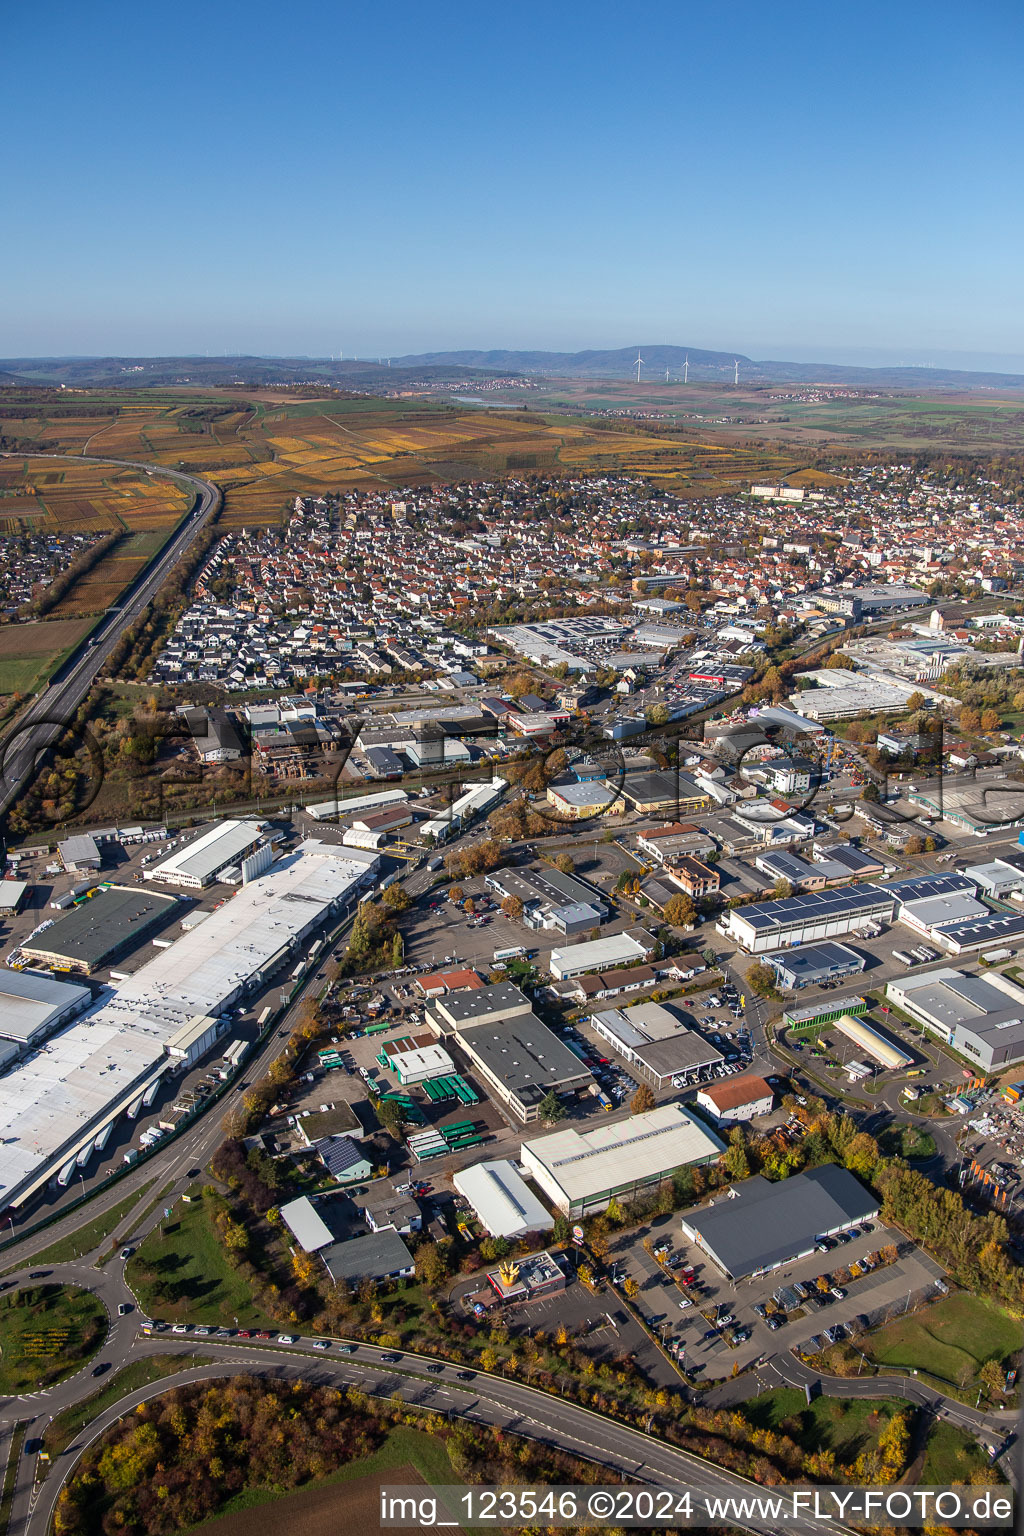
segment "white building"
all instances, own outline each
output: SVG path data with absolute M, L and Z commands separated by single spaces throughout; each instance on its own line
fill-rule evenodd
M 467 1200 L 490 1235 L 495 1237 L 518 1238 L 529 1232 L 547 1232 L 554 1224 L 552 1216 L 508 1160 L 491 1160 L 475 1164 L 454 1174 L 452 1181 L 457 1191 Z
M 897 899 L 884 888 L 865 884 L 802 894 L 788 898 L 751 904 L 728 911 L 716 926 L 719 933 L 730 939 L 749 954 L 768 954 L 793 945 L 817 942 L 855 932 L 868 924 L 892 921 Z
M 722 1125 L 748 1121 L 771 1112 L 774 1102 L 773 1089 L 763 1078 L 754 1074 L 749 1074 L 706 1085 L 697 1093 L 696 1102 Z
M 623 1201 L 654 1189 L 681 1167 L 706 1164 L 715 1161 L 725 1149 L 721 1140 L 698 1121 L 685 1106 L 674 1102 L 619 1122 L 601 1124 L 583 1132 L 567 1128 L 522 1144 L 521 1162 L 526 1172 L 550 1198 L 557 1209 L 573 1219 L 604 1210 L 612 1199 Z
M 401 1085 L 407 1086 L 455 1072 L 454 1060 L 442 1046 L 431 1044 L 407 1051 L 395 1052 L 383 1048 L 392 1069 L 396 1074 Z
M 145 872 L 145 878 L 173 884 L 186 889 L 199 890 L 214 882 L 221 873 L 236 865 L 262 845 L 266 823 L 246 820 L 227 820 L 216 824 Z
M 0 1096 L 0 1208 L 18 1206 L 79 1154 L 87 1154 L 94 1140 L 173 1066 L 172 1051 L 190 1064 L 215 1039 L 222 1016 L 240 997 L 265 985 L 268 979 L 291 962 L 303 941 L 372 879 L 379 860 L 373 855 L 308 840 L 267 874 L 250 882 L 190 931 L 155 955 L 105 996 L 99 1005 L 53 1036 L 4 1074 Z
M 649 959 L 653 955 L 656 945 L 654 938 L 643 929 L 635 929 L 630 931 L 552 951 L 549 958 L 550 973 L 555 979 L 564 980 L 593 971 L 602 971 L 633 965 Z

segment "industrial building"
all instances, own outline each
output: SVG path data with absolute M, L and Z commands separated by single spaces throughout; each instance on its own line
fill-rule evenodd
M 334 1233 L 318 1213 L 314 1204 L 309 1198 L 303 1196 L 286 1203 L 280 1207 L 280 1217 L 300 1248 L 306 1253 L 315 1252 L 331 1244 L 334 1240 Z
M 0 1101 L 0 1208 L 18 1205 L 91 1146 L 121 1114 L 141 1106 L 142 1097 L 178 1059 L 184 1066 L 202 1055 L 229 1023 L 225 1013 L 239 998 L 260 987 L 292 959 L 304 940 L 355 897 L 372 879 L 379 862 L 375 856 L 308 840 L 264 876 L 252 881 L 195 928 L 155 955 L 105 997 L 100 1005 L 69 1025 L 5 1073 Z M 133 900 L 175 906 L 172 898 L 129 890 Z M 84 904 L 87 911 L 110 897 L 109 891 Z
M 0 917 L 10 918 L 16 915 L 20 909 L 30 888 L 27 882 L 10 878 L 0 879 Z
M 144 873 L 147 880 L 157 880 L 191 890 L 201 890 L 234 866 L 240 867 L 243 860 L 258 849 L 264 841 L 266 823 L 246 820 L 226 820 L 213 826 Z
M 887 1069 L 896 1070 L 909 1066 L 914 1058 L 866 1021 L 845 1013 L 831 1027 L 848 1039 Z
M 748 1074 L 703 1086 L 697 1093 L 696 1102 L 720 1124 L 731 1124 L 748 1121 L 771 1112 L 774 1102 L 774 1094 L 770 1085 L 761 1077 L 755 1074 Z
M 778 953 L 769 957 L 768 962 L 775 971 L 779 986 L 788 990 L 798 990 L 809 985 L 818 985 L 839 980 L 864 971 L 866 959 L 850 947 L 834 942 L 825 942 Z
M 427 1044 L 397 1051 L 393 1042 L 381 1047 L 378 1059 L 381 1065 L 394 1072 L 402 1086 L 409 1086 L 442 1075 L 451 1074 L 455 1069 L 455 1064 L 447 1051 L 438 1044 Z
M 593 1083 L 592 1074 L 579 1058 L 531 1011 L 496 1023 L 479 1022 L 471 1026 L 463 1025 L 455 1034 L 458 1044 L 491 1093 L 501 1099 L 522 1122 L 529 1122 L 537 1118 L 539 1104 L 549 1091 L 568 1093 L 579 1091 Z
M 467 789 L 439 816 L 423 823 L 418 830 L 421 838 L 431 838 L 436 842 L 441 842 L 450 835 L 453 830 L 460 830 L 476 817 L 485 814 L 496 805 L 509 785 L 502 777 L 494 777 L 489 783 L 472 785 Z
M 407 791 L 400 789 L 393 789 L 345 799 L 338 798 L 309 805 L 306 809 L 308 814 L 315 820 L 332 820 L 364 813 L 376 809 L 404 804 L 409 798 Z
M 591 1015 L 591 1028 L 635 1069 L 638 1076 L 656 1089 L 666 1088 L 674 1076 L 687 1076 L 723 1060 L 721 1052 L 690 1028 L 682 1011 L 670 1004 L 644 1003 L 623 1009 L 610 1009 Z
M 550 1230 L 554 1223 L 551 1215 L 508 1160 L 488 1160 L 455 1172 L 452 1179 L 455 1188 L 470 1204 L 481 1223 L 491 1236 L 512 1239 L 522 1238 L 527 1232 L 542 1232 Z
M 670 811 L 687 814 L 711 809 L 714 803 L 709 792 L 700 786 L 694 778 L 684 772 L 656 772 L 639 774 L 627 774 L 621 782 L 621 795 L 631 809 L 642 814 Z
M 174 897 L 125 886 L 97 887 L 94 895 L 69 909 L 48 928 L 21 946 L 21 953 L 31 960 L 58 970 L 88 975 L 109 965 L 122 955 L 137 947 L 166 925 L 181 910 Z
M 92 1002 L 93 994 L 89 987 L 58 980 L 34 971 L 0 969 L 0 1038 L 24 1047 L 33 1047 L 73 1018 Z
M 643 929 L 634 929 L 596 940 L 580 943 L 567 948 L 552 950 L 549 959 L 550 974 L 557 980 L 565 980 L 593 971 L 604 971 L 648 961 L 653 955 L 656 947 L 656 940 Z
M 100 869 L 102 860 L 97 840 L 91 834 L 78 834 L 60 841 L 57 846 L 58 855 L 65 870 L 69 872 L 95 871 Z
M 718 1159 L 725 1144 L 684 1106 L 675 1102 L 618 1122 L 602 1124 L 586 1131 L 565 1128 L 522 1145 L 521 1160 L 524 1169 L 563 1214 L 575 1219 L 604 1210 L 613 1198 L 620 1202 L 651 1191 L 683 1167 L 705 1165 Z
M 602 781 L 571 782 L 548 786 L 546 794 L 547 800 L 564 820 L 583 820 L 598 815 L 609 814 L 614 815 L 623 814 L 626 808 L 616 784 Z
M 576 876 L 565 874 L 555 869 L 536 870 L 501 869 L 485 876 L 485 884 L 502 900 L 513 896 L 522 902 L 524 925 L 534 930 L 549 929 L 570 936 L 600 926 L 608 916 L 608 903 L 596 889 Z
M 993 971 L 977 976 L 950 967 L 889 981 L 885 992 L 888 999 L 985 1072 L 998 1072 L 1024 1059 L 1024 989 L 1005 975 Z
M 773 1183 L 758 1175 L 731 1186 L 727 1198 L 716 1197 L 711 1206 L 685 1213 L 681 1229 L 688 1240 L 698 1246 L 724 1275 L 733 1280 L 760 1275 L 812 1254 L 819 1239 L 879 1215 L 879 1200 L 849 1172 L 834 1165 L 825 1165 Z
M 461 1029 L 484 1023 L 496 1024 L 505 1020 L 532 1014 L 531 1002 L 512 982 L 504 981 L 481 987 L 449 992 L 433 998 L 425 1016 L 426 1021 L 437 1036 L 443 1038 Z
M 331 1244 L 318 1250 L 325 1267 L 334 1283 L 356 1285 L 365 1280 L 379 1280 L 410 1277 L 415 1269 L 413 1255 L 397 1232 L 390 1226 L 376 1231 Z
M 864 884 L 811 893 L 735 908 L 725 913 L 716 926 L 718 932 L 750 954 L 766 954 L 791 946 L 818 941 L 851 933 L 871 924 L 891 922 L 897 901 L 889 888 Z

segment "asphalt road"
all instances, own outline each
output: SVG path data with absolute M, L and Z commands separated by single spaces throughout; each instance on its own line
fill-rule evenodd
M 152 562 L 128 599 L 102 623 L 91 641 L 86 641 L 60 680 L 41 692 L 22 716 L 4 746 L 0 767 L 0 814 L 4 813 L 28 781 L 40 753 L 57 739 L 63 726 L 72 719 L 121 636 L 157 592 L 170 571 L 221 504 L 221 492 L 216 486 L 198 477 L 139 462 L 68 454 L 39 456 L 43 457 L 135 468 L 161 476 L 168 476 L 191 487 L 199 497 L 198 503 Z M 0 457 L 24 457 L 6 453 Z
M 295 1345 L 241 1341 L 227 1345 L 165 1336 L 141 1342 L 137 1354 L 177 1352 L 210 1354 L 210 1363 L 162 1379 L 128 1395 L 100 1414 L 58 1459 L 36 1486 L 37 1457 L 21 1456 L 10 1526 L 11 1536 L 46 1536 L 57 1495 L 83 1452 L 95 1438 L 139 1403 L 180 1384 L 245 1372 L 287 1379 L 299 1377 L 315 1384 L 352 1385 L 385 1399 L 397 1392 L 407 1403 L 423 1410 L 507 1430 L 555 1446 L 609 1469 L 609 1473 L 633 1483 L 716 1497 L 748 1496 L 759 1491 L 755 1484 L 688 1453 L 536 1388 L 477 1371 L 473 1383 L 460 1382 L 452 1365 L 433 1375 L 425 1357 L 405 1355 L 397 1363 L 385 1360 L 388 1352 L 360 1343 L 357 1358 L 332 1357 L 312 1351 L 313 1340 L 304 1337 Z M 807 1519 L 785 1527 L 804 1536 L 845 1530 L 834 1521 Z M 733 1528 L 774 1536 L 777 1527 L 770 1521 L 731 1521 Z M 41 1416 L 29 1432 L 39 1434 L 45 1426 Z M 91 1379 L 78 1396 L 88 1396 Z M 46 1415 L 59 1410 L 46 1403 Z M 114 1360 L 114 1370 L 125 1361 Z

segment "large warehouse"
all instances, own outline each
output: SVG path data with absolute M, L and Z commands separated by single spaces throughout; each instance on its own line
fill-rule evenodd
M 198 1059 L 228 1023 L 221 1017 L 249 988 L 261 985 L 293 957 L 300 943 L 371 880 L 379 861 L 374 855 L 308 840 L 264 877 L 254 880 L 211 913 L 205 921 L 156 954 L 91 1010 L 4 1074 L 0 1096 L 0 1208 L 16 1206 L 81 1153 L 174 1062 Z M 149 901 L 165 900 L 147 892 Z
M 539 1105 L 548 1092 L 571 1093 L 589 1086 L 593 1080 L 590 1069 L 531 1011 L 497 1023 L 484 1022 L 461 1028 L 456 1035 L 457 1042 L 491 1092 L 505 1103 L 521 1121 L 528 1122 L 537 1119 Z
M 135 948 L 160 929 L 182 910 L 174 897 L 132 887 L 113 886 L 96 888 L 96 893 L 59 917 L 49 928 L 21 946 L 22 954 L 32 960 L 59 970 L 88 975 L 111 964 L 122 955 Z
M 749 954 L 766 954 L 791 946 L 838 937 L 854 932 L 870 923 L 892 921 L 897 899 L 884 887 L 866 884 L 838 888 L 738 907 L 726 912 L 717 925 L 717 931 Z
M 591 1016 L 590 1022 L 596 1033 L 605 1040 L 636 1069 L 637 1075 L 655 1088 L 664 1088 L 676 1075 L 689 1075 L 723 1060 L 722 1053 L 687 1026 L 685 1014 L 672 1005 L 649 1002 L 622 1009 L 609 1009 Z
M 226 820 L 211 827 L 145 872 L 146 880 L 157 880 L 191 890 L 201 890 L 233 866 L 240 866 L 242 860 L 257 849 L 264 841 L 265 823 L 246 820 Z
M 653 1190 L 682 1167 L 714 1163 L 724 1150 L 724 1143 L 681 1104 L 672 1103 L 612 1124 L 602 1124 L 587 1130 L 564 1129 L 522 1144 L 521 1165 L 563 1214 L 575 1219 L 604 1210 L 613 1198 L 622 1201 Z
M 972 975 L 949 967 L 890 981 L 885 988 L 888 999 L 986 1072 L 997 1072 L 1024 1059 L 1024 990 L 1005 975 L 991 971 L 984 975 Z
M 83 1010 L 92 1001 L 93 993 L 88 987 L 59 980 L 34 971 L 0 969 L 0 1037 L 26 1047 L 34 1046 Z
M 553 1218 L 508 1160 L 488 1160 L 455 1172 L 452 1179 L 455 1188 L 470 1204 L 490 1236 L 513 1239 L 522 1237 L 529 1232 L 546 1232 L 553 1227 Z
M 716 1198 L 710 1206 L 686 1214 L 681 1222 L 684 1235 L 701 1249 L 724 1275 L 734 1280 L 764 1273 L 814 1253 L 817 1240 L 874 1217 L 879 1213 L 879 1200 L 847 1170 L 829 1164 L 772 1183 L 758 1175 L 731 1186 L 730 1198 Z

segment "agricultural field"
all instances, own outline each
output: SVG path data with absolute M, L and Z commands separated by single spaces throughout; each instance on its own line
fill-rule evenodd
M 28 694 L 36 691 L 51 673 L 56 670 L 91 629 L 95 620 L 86 617 L 45 620 L 0 627 L 0 697 L 17 693 Z
M 883 390 L 801 385 L 732 386 L 728 385 L 586 380 L 542 380 L 530 399 L 536 409 L 608 414 L 627 413 L 655 434 L 661 425 L 720 442 L 757 439 L 779 449 L 820 449 L 830 447 L 913 449 L 989 454 L 1024 449 L 1024 395 L 1013 391 Z M 493 398 L 510 402 L 522 398 L 518 390 Z
M 2 426 L 21 443 L 32 439 L 71 452 L 111 455 L 203 473 L 225 490 L 222 528 L 276 525 L 296 495 L 363 487 L 381 489 L 519 472 L 634 472 L 693 495 L 743 487 L 754 477 L 785 474 L 805 467 L 800 455 L 728 443 L 707 443 L 626 422 L 620 430 L 572 415 L 535 410 L 484 411 L 428 399 L 331 398 L 305 401 L 258 392 L 243 400 L 219 393 L 144 391 L 115 393 L 82 391 L 90 415 L 64 415 L 68 400 L 45 390 L 5 400 Z M 20 495 L 45 500 L 34 481 Z M 69 468 L 70 479 L 86 472 Z

